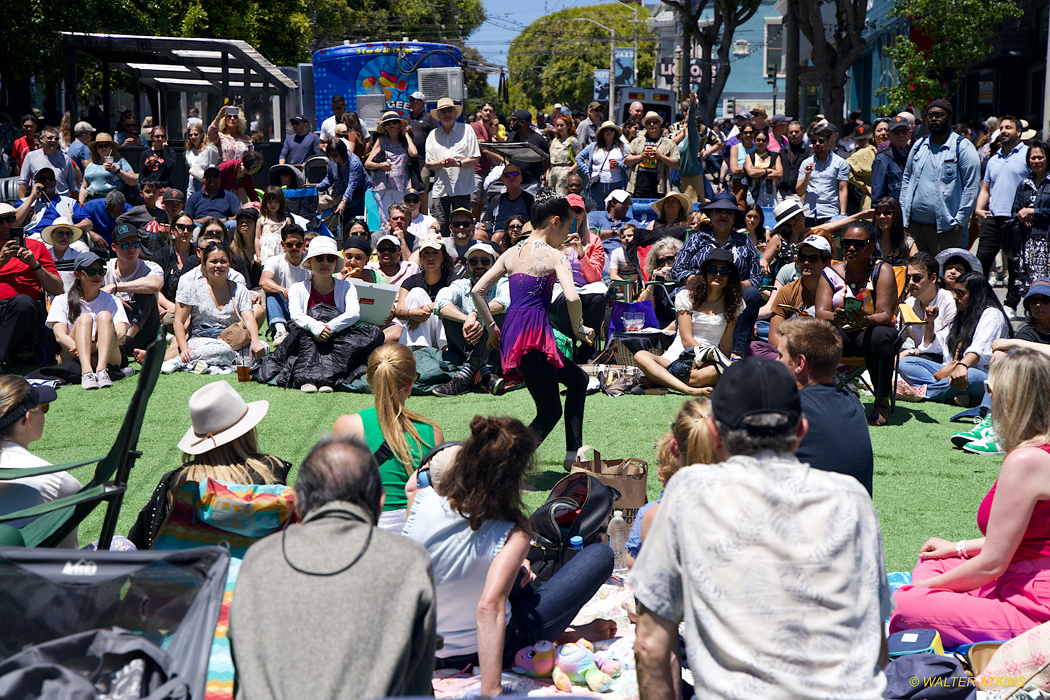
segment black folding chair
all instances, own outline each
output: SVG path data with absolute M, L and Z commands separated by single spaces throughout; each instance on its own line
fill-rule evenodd
M 108 455 L 77 462 L 33 468 L 0 470 L 0 481 L 32 477 L 76 468 L 98 463 L 94 476 L 77 494 L 0 516 L 0 538 L 7 546 L 21 544 L 26 547 L 57 547 L 100 502 L 108 503 L 98 546 L 99 550 L 108 550 L 114 534 L 130 472 L 140 454 L 136 448 L 148 401 L 157 381 L 167 343 L 162 336 L 148 346 L 139 379 L 138 386 L 129 406 L 123 424 Z M 35 517 L 33 521 L 17 529 L 3 523 L 25 519 Z

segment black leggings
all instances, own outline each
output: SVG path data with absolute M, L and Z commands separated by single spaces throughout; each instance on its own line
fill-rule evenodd
M 559 369 L 549 362 L 545 353 L 533 350 L 526 353 L 521 357 L 519 368 L 526 386 L 536 405 L 537 414 L 530 426 L 541 443 L 555 427 L 562 414 L 559 384 L 565 384 L 567 391 L 565 402 L 565 418 L 566 450 L 574 452 L 582 446 L 582 427 L 588 377 L 580 367 L 563 358 L 563 367 Z
M 894 354 L 894 344 L 898 334 L 891 326 L 871 326 L 848 334 L 840 329 L 843 345 L 842 356 L 847 357 L 862 356 L 871 377 L 876 399 L 889 399 L 892 388 Z

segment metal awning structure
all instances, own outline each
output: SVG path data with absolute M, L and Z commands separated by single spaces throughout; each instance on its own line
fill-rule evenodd
M 228 93 L 233 88 L 244 89 L 245 74 L 249 76 L 251 90 L 271 94 L 285 94 L 297 88 L 296 83 L 267 60 L 250 45 L 243 41 L 219 39 L 97 34 L 62 32 L 63 42 L 67 47 L 91 57 L 139 80 L 144 84 L 159 90 Z
M 141 85 L 145 85 L 163 95 L 169 92 L 215 94 L 224 100 L 232 94 L 245 95 L 245 104 L 249 104 L 251 94 L 286 97 L 298 87 L 296 82 L 271 63 L 249 44 L 239 40 L 61 32 L 63 43 L 67 47 L 70 84 L 68 88 L 75 105 L 76 93 L 76 54 L 80 53 L 101 62 L 103 71 L 103 96 L 108 106 L 110 88 L 109 81 L 110 70 L 114 69 L 133 77 L 136 93 Z

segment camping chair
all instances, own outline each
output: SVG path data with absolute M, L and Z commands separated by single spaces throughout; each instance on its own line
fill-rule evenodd
M 919 319 L 912 308 L 904 303 L 899 303 L 897 317 L 898 333 L 893 345 L 895 356 L 899 354 L 908 335 L 909 329 L 913 326 L 923 326 L 927 322 Z M 837 385 L 841 388 L 845 388 L 847 384 L 858 378 L 874 396 L 874 390 L 862 376 L 866 366 L 864 359 L 859 357 L 844 357 L 840 359 L 840 364 L 851 368 L 846 377 L 837 374 L 836 379 Z M 899 375 L 899 366 L 895 357 L 891 390 L 890 414 L 894 412 L 896 401 L 896 386 Z
M 36 687 L 21 687 L 18 697 L 68 696 L 57 689 L 53 694 L 39 693 L 40 684 L 76 676 L 126 681 L 130 689 L 140 680 L 151 697 L 175 697 L 204 700 L 211 639 L 215 631 L 231 556 L 222 547 L 202 547 L 187 551 L 86 551 L 0 547 L 0 609 L 3 613 L 0 637 L 3 682 L 12 683 L 20 668 L 29 668 L 36 672 L 24 680 Z M 143 654 L 152 659 L 137 678 L 133 669 Z M 173 686 L 171 694 L 162 694 L 156 685 Z M 126 697 L 140 697 L 130 692 Z
M 6 481 L 63 471 L 98 463 L 91 481 L 76 494 L 15 512 L 0 516 L 0 539 L 4 544 L 31 547 L 57 547 L 99 503 L 105 501 L 108 505 L 99 540 L 99 550 L 108 550 L 114 534 L 130 472 L 140 454 L 136 449 L 148 401 L 157 381 L 167 344 L 162 335 L 149 345 L 135 393 L 128 408 L 123 424 L 112 447 L 106 456 L 70 463 L 32 468 L 0 470 L 0 480 Z M 33 521 L 18 528 L 2 524 L 20 520 L 34 517 Z

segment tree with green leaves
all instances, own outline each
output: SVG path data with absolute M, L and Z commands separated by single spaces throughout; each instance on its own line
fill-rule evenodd
M 863 37 L 869 0 L 791 0 L 788 4 L 788 11 L 794 13 L 800 30 L 812 46 L 811 61 L 816 69 L 821 88 L 822 111 L 832 123 L 842 126 L 845 100 L 845 84 L 847 71 L 866 52 L 867 44 Z M 823 8 L 826 4 L 834 7 L 834 24 L 825 24 Z
M 695 44 L 699 50 L 700 81 L 697 96 L 699 113 L 708 125 L 713 123 L 720 98 L 731 71 L 730 54 L 736 29 L 756 15 L 762 0 L 664 0 L 665 4 L 675 8 L 683 29 L 686 47 Z M 688 51 L 683 51 L 683 60 L 689 62 Z
M 1014 0 L 898 0 L 888 16 L 909 18 L 913 28 L 929 41 L 929 46 L 921 48 L 906 36 L 898 36 L 888 53 L 894 62 L 899 77 L 896 85 L 877 89 L 876 94 L 885 97 L 888 103 L 877 110 L 890 115 L 911 104 L 923 106 L 933 99 L 951 97 L 966 77 L 966 67 L 985 58 L 987 54 L 987 40 L 1007 16 L 1020 16 L 1022 12 Z
M 566 104 L 575 109 L 583 108 L 593 98 L 593 72 L 597 69 L 609 69 L 610 34 L 591 22 L 578 20 L 586 18 L 615 29 L 618 47 L 633 46 L 634 28 L 634 10 L 622 4 L 616 3 L 567 9 L 547 15 L 533 22 L 512 41 L 508 53 L 511 107 L 547 111 L 556 103 Z M 643 8 L 638 9 L 638 76 L 641 85 L 650 85 L 655 59 L 655 42 L 643 22 L 649 12 Z

